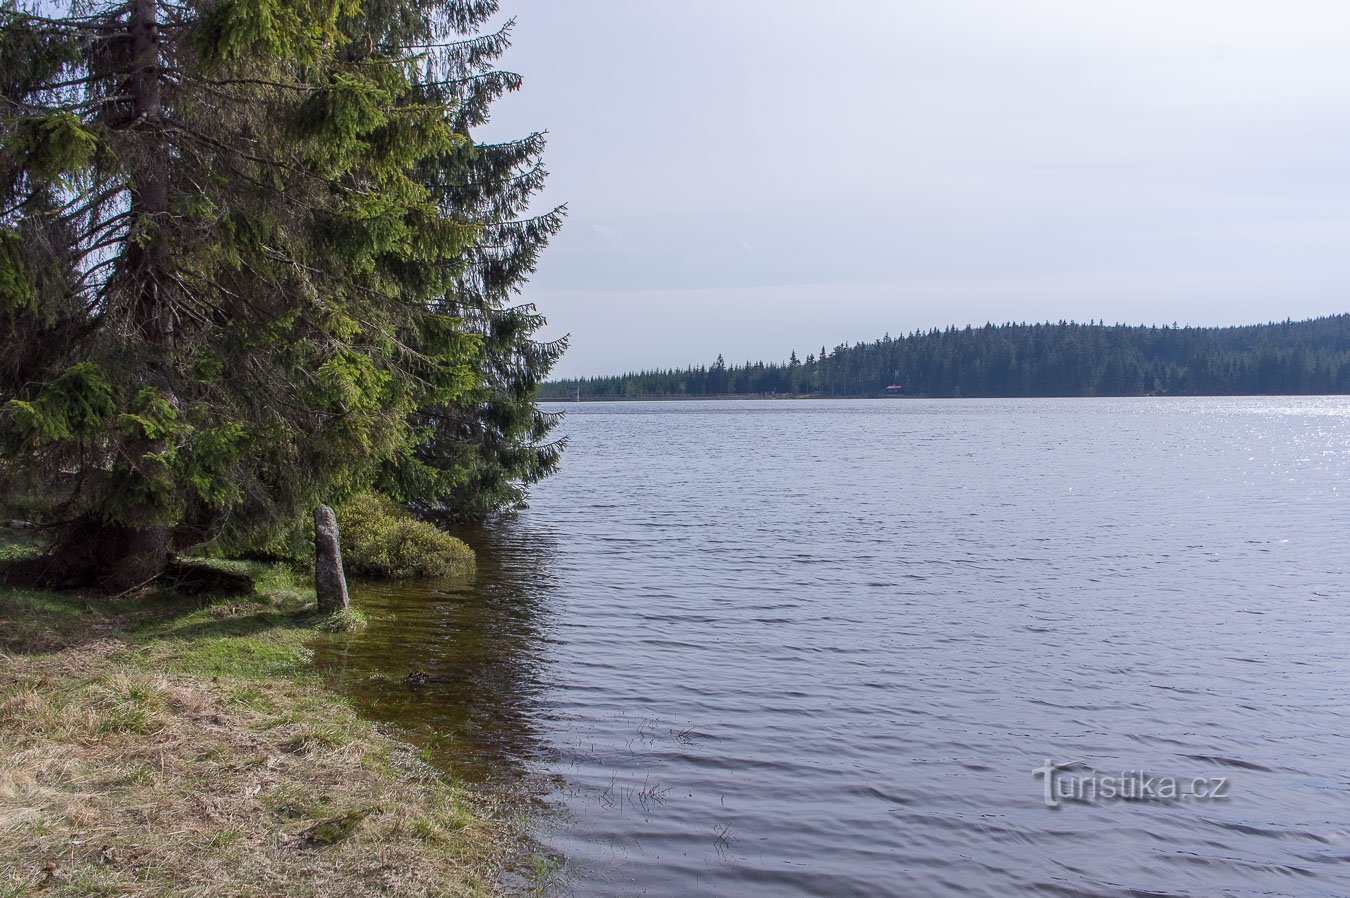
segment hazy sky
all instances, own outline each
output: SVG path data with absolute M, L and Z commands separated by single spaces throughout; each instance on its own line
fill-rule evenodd
M 518 25 L 506 66 L 526 76 L 525 89 L 500 103 L 485 138 L 547 129 L 552 180 L 542 203 L 567 202 L 571 214 L 525 294 L 550 317 L 552 334 L 571 333 L 573 347 L 556 372 L 565 376 L 746 359 L 765 360 L 947 324 L 1056 319 L 1229 324 L 1350 311 L 1350 4 L 1340 0 L 833 0 L 684 0 L 678 4 L 625 0 L 501 0 Z

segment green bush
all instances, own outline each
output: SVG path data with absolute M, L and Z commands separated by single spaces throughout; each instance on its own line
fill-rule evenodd
M 474 552 L 463 542 L 444 533 L 431 524 L 418 520 L 396 503 L 382 496 L 367 492 L 347 502 L 337 511 L 341 536 L 341 546 L 345 564 L 349 572 L 365 576 L 395 579 L 440 577 L 471 572 L 474 567 Z

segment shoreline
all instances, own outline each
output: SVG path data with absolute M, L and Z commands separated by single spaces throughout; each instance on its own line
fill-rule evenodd
M 540 398 L 539 402 L 557 405 L 570 405 L 607 402 L 696 402 L 729 401 L 901 401 L 909 400 L 966 402 L 980 400 L 1013 401 L 1132 399 L 1188 399 L 1245 398 L 1290 399 L 1347 398 L 1350 393 L 1235 393 L 1189 394 L 1168 393 L 1162 394 L 1064 395 L 1025 396 L 935 396 L 915 394 L 891 395 L 768 394 L 665 395 L 564 398 Z
M 116 894 L 130 896 L 287 894 L 291 898 L 334 898 L 351 895 L 494 895 L 527 841 L 519 817 L 501 803 L 465 788 L 425 762 L 414 746 L 379 729 L 324 683 L 307 644 L 323 635 L 311 588 L 282 566 L 225 562 L 258 578 L 257 596 L 189 599 L 158 590 L 109 603 L 79 595 L 0 587 L 0 896 Z M 16 560 L 28 551 L 22 544 L 0 544 L 0 561 Z

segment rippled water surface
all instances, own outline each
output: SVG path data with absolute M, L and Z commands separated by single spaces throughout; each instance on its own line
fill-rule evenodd
M 538 837 L 568 860 L 564 891 L 586 896 L 1169 895 L 1350 895 L 1350 583 L 1346 549 L 1350 507 L 1350 399 L 1274 399 L 628 403 L 567 405 L 570 444 L 562 473 L 535 488 L 530 510 L 476 541 L 481 571 L 476 581 L 358 591 L 373 623 L 363 635 L 321 647 L 322 659 L 370 714 L 405 726 L 461 777 L 525 782 L 546 806 Z M 1049 760 L 1078 763 L 1060 777 L 1140 771 L 1184 783 L 1228 778 L 1227 800 L 1067 801 L 1048 809 L 1036 769 Z M 401 682 L 412 667 L 432 678 L 420 689 Z

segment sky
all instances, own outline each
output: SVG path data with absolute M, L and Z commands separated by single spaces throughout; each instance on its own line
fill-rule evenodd
M 1055 320 L 1224 325 L 1350 312 L 1350 2 L 1324 0 L 730 0 L 655 3 L 630 0 L 502 0 L 502 13 L 518 23 L 503 66 L 524 75 L 525 88 L 498 103 L 483 140 L 547 130 L 550 181 L 536 208 L 567 203 L 568 219 L 523 295 L 549 317 L 548 336 L 570 334 L 571 348 L 554 373 L 568 378 L 711 362 L 780 361 L 790 354 L 954 324 Z

